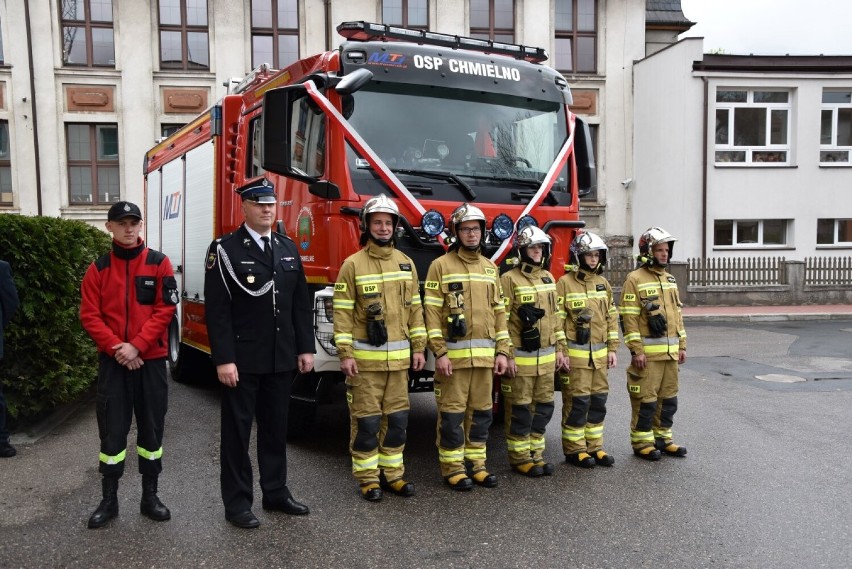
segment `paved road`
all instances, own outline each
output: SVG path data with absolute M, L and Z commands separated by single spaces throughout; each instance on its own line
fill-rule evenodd
M 625 350 L 615 373 L 607 426 L 608 450 L 617 458 L 615 468 L 584 471 L 559 463 L 555 476 L 531 481 L 509 472 L 501 429 L 493 427 L 489 464 L 499 477 L 501 487 L 458 495 L 441 485 L 434 446 L 434 404 L 431 394 L 414 394 L 406 462 L 419 494 L 408 500 L 389 495 L 379 504 L 366 503 L 357 496 L 346 453 L 348 421 L 343 404 L 323 408 L 315 437 L 294 443 L 290 449 L 291 489 L 313 509 L 309 516 L 297 518 L 255 510 L 263 522 L 259 531 L 237 530 L 225 522 L 218 494 L 218 392 L 173 384 L 167 426 L 161 496 L 174 513 L 171 522 L 155 523 L 138 514 L 139 484 L 134 452 L 120 488 L 120 517 L 103 530 L 86 530 L 85 521 L 98 502 L 97 443 L 93 404 L 86 404 L 43 438 L 19 446 L 19 457 L 0 462 L 0 567 L 296 567 L 387 568 L 404 567 L 753 568 L 850 567 L 852 555 L 852 455 L 848 441 L 852 398 L 852 321 L 764 323 L 699 323 L 690 325 L 689 360 L 682 370 L 681 408 L 676 417 L 675 433 L 691 452 L 686 459 L 666 458 L 655 464 L 632 458 L 627 437 L 629 410 L 624 385 Z M 559 427 L 554 420 L 547 433 L 551 458 L 559 458 Z M 785 381 L 759 381 L 755 376 Z

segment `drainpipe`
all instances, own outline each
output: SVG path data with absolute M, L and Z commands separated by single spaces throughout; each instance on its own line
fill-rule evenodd
M 330 30 L 333 25 L 331 21 L 331 0 L 324 0 L 324 17 L 326 23 L 324 27 L 324 41 L 326 50 L 331 50 L 330 40 Z
M 702 77 L 704 88 L 704 99 L 702 139 L 702 207 L 701 215 L 702 231 L 702 242 L 701 251 L 702 259 L 707 258 L 707 232 L 708 228 L 707 219 L 707 202 L 708 198 L 707 185 L 708 153 L 709 149 L 708 142 L 708 126 L 709 119 L 708 115 L 709 107 L 709 86 L 707 76 Z
M 43 216 L 43 210 L 40 171 L 40 155 L 37 122 L 37 112 L 35 82 L 34 77 L 33 46 L 31 30 L 29 4 L 29 0 L 25 0 L 25 14 L 27 45 L 28 49 L 31 109 L 33 132 L 33 137 L 35 160 L 35 182 L 37 202 L 37 216 Z

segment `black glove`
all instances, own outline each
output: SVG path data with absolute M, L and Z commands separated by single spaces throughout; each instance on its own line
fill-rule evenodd
M 576 343 L 584 345 L 590 343 L 591 335 L 590 324 L 593 317 L 593 313 L 591 309 L 585 308 L 580 311 L 576 320 Z
M 521 346 L 524 351 L 531 352 L 539 350 L 541 346 L 541 338 L 539 329 L 535 326 L 530 328 L 526 328 L 521 331 Z
M 660 305 L 653 302 L 659 298 L 658 296 L 651 296 L 643 301 L 642 306 L 648 316 L 648 323 L 651 336 L 655 338 L 664 337 L 667 331 L 667 321 L 664 314 L 660 312 Z
M 388 337 L 383 315 L 382 305 L 378 303 L 370 305 L 367 309 L 367 326 L 368 342 L 374 346 L 383 346 L 387 341 Z
M 467 333 L 466 319 L 463 313 L 459 314 L 452 314 L 448 316 L 448 337 L 450 341 L 454 341 L 459 338 L 465 337 Z
M 538 320 L 544 317 L 545 313 L 544 309 L 537 308 L 531 304 L 523 304 L 519 306 L 517 313 L 525 328 L 530 328 L 534 326 Z

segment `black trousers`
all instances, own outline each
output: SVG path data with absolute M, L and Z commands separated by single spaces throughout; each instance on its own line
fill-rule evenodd
M 106 354 L 100 353 L 99 360 L 96 413 L 100 440 L 99 472 L 106 477 L 121 477 L 124 472 L 128 433 L 135 413 L 137 428 L 137 448 L 139 472 L 144 475 L 158 475 L 162 470 L 162 443 L 168 399 L 166 358 L 146 360 L 140 369 L 131 371 Z
M 220 453 L 221 475 L 220 480 L 223 501 L 227 515 L 234 515 L 251 508 L 253 501 L 253 476 L 249 447 L 253 418 L 257 419 L 257 454 L 261 488 L 264 496 L 269 500 L 277 501 L 288 497 L 286 443 L 290 394 L 295 372 L 273 374 L 251 374 L 241 373 L 236 388 L 222 387 L 221 408 L 221 442 Z

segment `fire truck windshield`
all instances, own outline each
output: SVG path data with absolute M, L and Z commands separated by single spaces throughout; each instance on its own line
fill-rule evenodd
M 509 201 L 509 193 L 535 186 L 545 177 L 567 136 L 565 107 L 558 102 L 517 97 L 505 94 L 486 93 L 408 84 L 375 82 L 354 94 L 354 109 L 349 120 L 369 145 L 391 169 L 400 173 L 400 178 L 408 186 L 408 178 L 420 174 L 421 182 L 444 179 L 446 183 L 446 196 L 432 194 L 437 199 L 457 200 L 472 188 L 485 199 L 498 203 Z M 367 161 L 349 147 L 348 157 L 351 174 L 358 192 L 373 193 L 366 182 L 376 180 Z M 554 186 L 554 191 L 567 191 L 565 169 Z

